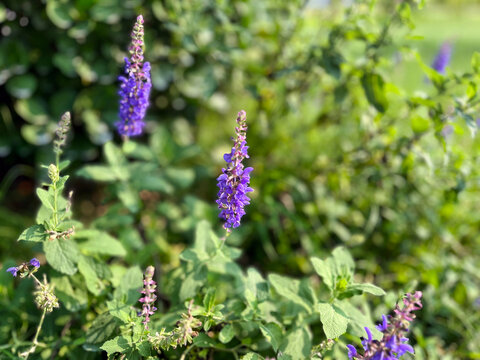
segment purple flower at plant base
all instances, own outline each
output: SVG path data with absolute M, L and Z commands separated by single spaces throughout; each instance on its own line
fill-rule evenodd
M 144 119 L 149 102 L 149 94 L 152 87 L 150 73 L 150 62 L 143 63 L 144 57 L 144 39 L 143 16 L 139 15 L 133 29 L 131 36 L 132 40 L 129 49 L 131 55 L 131 59 L 125 58 L 125 76 L 120 76 L 119 79 L 121 83 L 118 94 L 120 95 L 120 103 L 119 116 L 121 120 L 116 123 L 119 134 L 127 137 L 140 135 L 145 125 Z
M 17 276 L 18 269 L 16 268 L 18 267 L 11 267 L 6 270 L 6 271 L 10 273 L 15 277 Z
M 31 263 L 29 264 L 35 267 L 38 268 L 40 267 L 40 263 L 38 259 L 34 258 L 32 258 L 29 263 Z
M 434 60 L 432 64 L 432 68 L 436 70 L 438 73 L 443 74 L 445 73 L 446 68 L 450 61 L 452 52 L 452 47 L 450 43 L 448 42 L 444 42 L 441 47 Z
M 155 293 L 156 289 L 156 283 L 153 279 L 153 277 L 155 270 L 154 266 L 149 266 L 146 270 L 144 276 L 144 286 L 141 292 L 144 296 L 138 300 L 143 304 L 142 309 L 143 310 L 138 312 L 138 316 L 143 316 L 144 318 L 143 323 L 146 329 L 148 329 L 148 323 L 150 320 L 150 315 L 153 315 L 157 309 L 154 305 L 157 298 Z
M 398 359 L 407 352 L 414 353 L 413 348 L 407 344 L 408 339 L 404 336 L 408 331 L 410 323 L 414 320 L 415 316 L 412 312 L 422 308 L 421 298 L 422 294 L 419 290 L 413 294 L 406 294 L 403 300 L 403 305 L 402 309 L 398 304 L 394 310 L 394 315 L 390 317 L 383 315 L 381 324 L 377 325 L 377 329 L 383 333 L 382 340 L 374 340 L 371 332 L 369 328 L 365 327 L 367 338 L 362 339 L 362 343 L 364 350 L 363 355 L 359 354 L 353 345 L 347 345 L 349 359 L 395 360 Z
M 229 232 L 240 225 L 241 218 L 245 213 L 244 206 L 251 202 L 246 193 L 254 191 L 249 187 L 250 177 L 250 173 L 254 169 L 251 167 L 244 168 L 243 162 L 244 158 L 249 158 L 248 153 L 248 146 L 246 146 L 246 133 L 248 128 L 246 124 L 246 114 L 243 110 L 238 113 L 237 121 L 237 125 L 235 129 L 236 136 L 234 140 L 234 145 L 231 150 L 231 152 L 224 155 L 224 159 L 227 163 L 226 167 L 222 169 L 222 173 L 217 179 L 219 189 L 217 203 L 218 207 L 221 211 L 219 217 L 225 220 L 223 227 Z

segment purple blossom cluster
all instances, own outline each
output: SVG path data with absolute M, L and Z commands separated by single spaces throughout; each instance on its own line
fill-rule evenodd
M 405 336 L 409 329 L 410 322 L 414 320 L 416 316 L 411 312 L 421 309 L 422 305 L 421 301 L 422 293 L 418 291 L 413 294 L 406 294 L 403 300 L 403 305 L 402 309 L 397 303 L 393 316 L 382 315 L 382 324 L 377 325 L 377 329 L 383 333 L 383 337 L 380 341 L 374 340 L 371 332 L 369 328 L 365 327 L 367 338 L 362 339 L 362 343 L 364 350 L 363 356 L 359 354 L 353 345 L 347 345 L 348 349 L 348 355 L 349 359 L 393 360 L 398 359 L 407 352 L 412 353 L 414 352 L 413 348 L 407 343 L 409 339 Z
M 143 63 L 144 57 L 144 39 L 143 16 L 139 15 L 134 26 L 131 36 L 132 40 L 129 49 L 131 59 L 125 58 L 125 72 L 126 76 L 119 76 L 120 88 L 118 93 L 120 96 L 120 103 L 119 116 L 121 120 L 116 123 L 119 134 L 127 137 L 140 135 L 145 125 L 144 119 L 149 102 L 149 94 L 152 87 L 150 73 L 150 62 Z
M 21 277 L 23 277 L 27 275 L 30 271 L 30 266 L 32 266 L 35 271 L 40 267 L 40 263 L 38 259 L 34 258 L 33 258 L 28 262 L 30 263 L 24 263 L 16 267 L 11 267 L 6 270 L 8 272 L 12 274 L 12 276 L 16 277 L 19 272 L 21 273 Z
M 452 47 L 450 43 L 448 42 L 444 42 L 441 47 L 434 60 L 432 64 L 432 68 L 436 70 L 438 73 L 443 74 L 445 73 L 446 68 L 450 61 L 452 52 Z
M 221 211 L 219 217 L 225 220 L 224 227 L 228 232 L 240 225 L 241 218 L 245 213 L 244 206 L 249 204 L 250 200 L 246 193 L 254 191 L 249 187 L 250 177 L 250 172 L 254 169 L 251 167 L 244 168 L 243 162 L 244 158 L 249 158 L 246 143 L 246 133 L 248 128 L 246 124 L 246 112 L 242 110 L 238 113 L 237 124 L 235 131 L 236 136 L 234 140 L 234 145 L 231 150 L 231 152 L 224 155 L 224 159 L 227 163 L 226 167 L 222 169 L 222 173 L 217 179 L 219 189 L 217 203 L 218 207 Z
M 138 316 L 144 316 L 143 324 L 145 325 L 145 329 L 148 329 L 148 323 L 150 320 L 150 315 L 153 315 L 157 309 L 154 305 L 157 298 L 156 293 L 156 283 L 153 279 L 153 277 L 155 270 L 154 266 L 149 266 L 146 270 L 144 276 L 144 286 L 141 292 L 144 296 L 138 300 L 143 304 L 142 310 L 138 312 Z

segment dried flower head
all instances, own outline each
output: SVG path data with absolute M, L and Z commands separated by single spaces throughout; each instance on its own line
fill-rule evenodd
M 149 62 L 143 63 L 144 57 L 144 39 L 143 16 L 139 15 L 134 26 L 131 36 L 131 44 L 129 47 L 130 59 L 125 58 L 125 70 L 126 76 L 120 76 L 119 79 L 121 83 L 119 91 L 120 99 L 120 105 L 119 116 L 121 120 L 116 124 L 119 134 L 127 137 L 140 135 L 145 125 L 144 119 L 149 102 L 149 94 L 151 89 L 150 66 Z
M 226 167 L 222 169 L 222 174 L 217 178 L 219 190 L 217 203 L 218 207 L 221 211 L 219 217 L 225 220 L 224 227 L 229 233 L 232 229 L 240 226 L 241 217 L 245 214 L 244 206 L 251 202 L 246 193 L 254 191 L 249 185 L 250 179 L 250 172 L 254 169 L 251 167 L 244 168 L 243 162 L 244 158 L 249 158 L 246 143 L 246 133 L 248 128 L 246 124 L 246 114 L 243 110 L 238 113 L 237 122 L 237 126 L 235 130 L 236 135 L 231 152 L 224 155 L 224 159 L 227 163 Z
M 407 344 L 408 340 L 406 336 L 410 323 L 416 318 L 413 312 L 422 308 L 421 298 L 422 294 L 419 290 L 413 294 L 406 294 L 403 300 L 403 305 L 402 309 L 397 303 L 393 316 L 382 316 L 382 323 L 375 327 L 384 334 L 380 341 L 374 340 L 371 332 L 369 328 L 365 327 L 367 338 L 362 339 L 362 343 L 364 350 L 363 356 L 359 354 L 353 345 L 347 345 L 349 359 L 354 359 L 393 360 L 398 359 L 407 352 L 414 353 L 413 348 Z
M 47 312 L 52 312 L 54 308 L 59 308 L 59 304 L 58 299 L 55 295 L 53 285 L 48 283 L 46 277 L 44 277 L 44 283 L 37 281 L 36 285 L 36 289 L 34 293 L 35 297 L 34 301 L 39 309 L 43 309 Z

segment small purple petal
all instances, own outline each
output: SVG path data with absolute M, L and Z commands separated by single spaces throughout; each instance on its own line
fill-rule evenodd
M 10 273 L 15 277 L 17 276 L 17 271 L 19 270 L 15 267 L 11 267 L 6 270 L 6 271 Z
M 31 263 L 29 264 L 35 267 L 38 268 L 40 267 L 40 263 L 38 259 L 34 258 L 32 258 L 29 263 Z

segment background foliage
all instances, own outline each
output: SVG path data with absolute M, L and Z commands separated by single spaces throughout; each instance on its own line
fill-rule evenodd
M 26 252 L 41 258 L 41 246 L 15 241 L 33 221 L 40 202 L 33 201 L 36 186 L 47 180 L 46 171 L 38 165 L 52 163 L 51 141 L 60 115 L 70 109 L 74 125 L 63 157 L 69 160 L 67 190 L 74 190 L 73 212 L 78 229 L 75 239 L 84 260 L 50 272 L 63 308 L 47 318 L 42 337 L 47 345 L 41 357 L 67 356 L 80 358 L 86 349 L 95 351 L 114 331 L 101 340 L 85 330 L 111 321 L 97 316 L 105 311 L 105 299 L 133 304 L 121 276 L 136 280 L 147 265 L 155 264 L 164 298 L 159 306 L 166 315 L 158 320 L 160 325 L 171 326 L 185 309 L 183 301 L 192 297 L 206 308 L 202 320 L 215 316 L 205 299 L 210 287 L 217 287 L 215 303 L 236 310 L 230 280 L 266 279 L 274 300 L 292 295 L 283 293 L 285 276 L 310 279 L 317 294 L 329 293 L 315 273 L 310 257 L 325 258 L 340 244 L 349 249 L 356 261 L 356 281 L 374 283 L 387 291 L 385 298 L 355 297 L 353 304 L 372 309 L 372 320 L 390 310 L 400 294 L 417 288 L 424 291 L 425 305 L 414 328 L 417 359 L 463 359 L 480 357 L 478 253 L 478 193 L 477 86 L 480 68 L 476 39 L 468 25 L 479 21 L 456 6 L 457 19 L 448 8 L 429 3 L 419 12 L 415 1 L 357 1 L 346 7 L 338 1 L 314 11 L 303 1 L 141 1 L 69 1 L 51 0 L 43 2 L 7 1 L 0 5 L 1 37 L 0 44 L 0 148 L 2 180 L 0 187 L 1 262 L 7 267 L 24 260 Z M 192 242 L 207 220 L 219 229 L 215 204 L 215 177 L 219 174 L 233 128 L 234 113 L 243 108 L 248 113 L 253 198 L 242 227 L 229 237 L 224 272 L 197 264 L 216 258 L 217 253 L 190 255 L 182 250 L 210 246 Z M 146 136 L 121 144 L 112 127 L 117 118 L 117 79 L 136 13 L 145 16 L 146 59 L 152 63 L 153 89 Z M 15 283 L 8 273 L 0 273 L 1 308 L 0 349 L 7 355 L 30 340 L 39 315 L 31 301 L 32 283 Z M 304 348 L 319 344 L 325 337 L 318 320 L 296 327 L 283 318 L 282 330 L 292 336 L 313 339 Z M 435 51 L 445 39 L 454 42 L 452 67 L 444 77 L 428 68 Z M 315 305 L 316 298 L 298 301 L 290 310 L 296 320 Z M 260 340 L 265 328 L 244 340 L 236 328 L 237 341 L 258 343 L 260 353 L 274 355 Z M 228 327 L 212 319 L 212 324 L 228 344 Z M 326 357 L 345 358 L 344 346 L 336 345 Z M 352 330 L 340 343 L 361 335 L 361 328 Z M 257 268 L 240 276 L 238 265 Z M 453 126 L 453 134 L 446 136 L 445 126 Z M 205 349 L 222 346 L 204 342 Z M 435 23 L 440 13 L 444 23 Z

